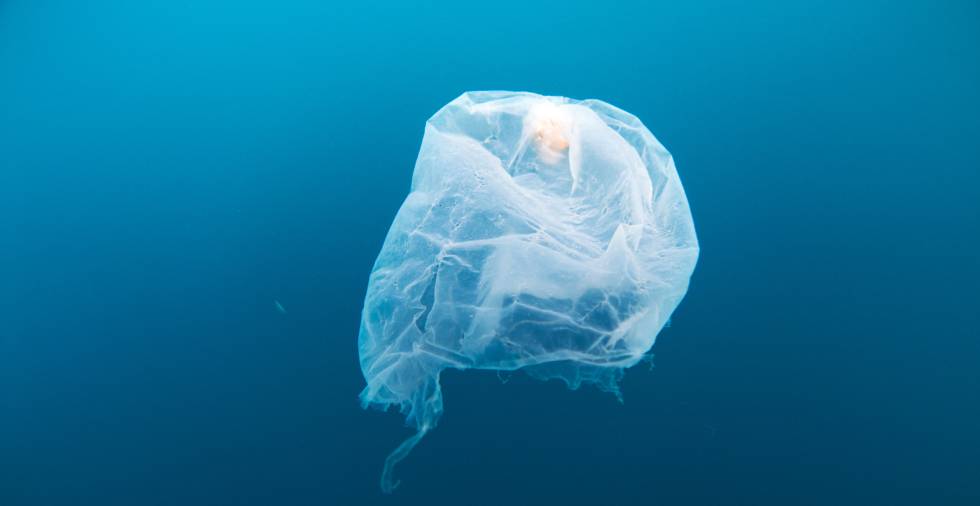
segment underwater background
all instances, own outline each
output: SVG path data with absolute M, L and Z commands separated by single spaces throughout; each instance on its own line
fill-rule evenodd
M 980 8 L 976 2 L 608 2 L 50 1 L 0 0 L 0 506 L 40 505 L 681 504 L 980 504 Z M 390 496 L 380 494 L 379 477 L 384 457 L 411 432 L 398 414 L 361 410 L 356 337 L 368 275 L 392 219 L 407 193 L 426 118 L 465 90 L 504 89 L 605 100 L 638 116 L 673 154 L 690 202 L 702 250 L 689 293 L 656 343 L 653 361 L 626 371 L 621 405 L 612 394 L 487 372 L 447 372 L 443 377 L 446 411 L 439 425 L 395 471 L 403 485 Z

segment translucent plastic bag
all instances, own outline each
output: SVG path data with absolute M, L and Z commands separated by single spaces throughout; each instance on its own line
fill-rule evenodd
M 617 384 L 624 368 L 634 365 L 650 350 L 658 333 L 684 295 L 698 256 L 698 245 L 688 203 L 670 155 L 637 118 L 604 102 L 510 92 L 469 92 L 448 104 L 428 120 L 409 195 L 395 218 L 370 277 L 359 338 L 360 362 L 367 384 L 360 396 L 363 406 L 399 406 L 417 433 L 387 457 L 381 485 L 388 492 L 395 486 L 390 471 L 436 423 L 443 409 L 438 375 L 445 369 L 523 370 L 542 378 L 561 378 L 573 389 L 585 382 L 618 394 Z

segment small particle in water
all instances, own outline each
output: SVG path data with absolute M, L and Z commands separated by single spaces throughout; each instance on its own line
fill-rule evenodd
M 284 307 L 279 301 L 274 299 L 274 303 L 276 308 L 278 312 L 282 314 L 286 314 L 286 311 Z

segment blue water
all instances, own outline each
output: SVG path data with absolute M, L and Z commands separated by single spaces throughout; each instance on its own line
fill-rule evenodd
M 980 89 L 980 10 L 975 2 L 668 2 L 437 3 L 393 2 L 50 2 L 0 0 L 0 506 L 63 505 L 657 504 L 980 504 Z M 409 433 L 399 415 L 360 410 L 356 397 L 363 385 L 355 344 L 367 275 L 408 185 L 426 117 L 464 90 L 509 89 L 605 100 L 638 115 L 673 153 L 689 198 L 703 249 L 689 294 L 656 344 L 654 364 L 628 370 L 623 386 L 625 404 L 592 388 L 573 392 L 517 374 L 504 384 L 493 373 L 448 373 L 443 380 L 447 411 L 439 426 L 397 470 L 403 485 L 390 497 L 378 490 L 381 461 Z

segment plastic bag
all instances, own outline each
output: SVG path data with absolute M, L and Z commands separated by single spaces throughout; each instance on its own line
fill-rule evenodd
M 443 407 L 438 375 L 445 369 L 523 370 L 542 378 L 560 378 L 573 388 L 588 382 L 615 393 L 623 370 L 640 361 L 686 292 L 698 255 L 698 245 L 688 203 L 670 155 L 637 118 L 604 102 L 510 92 L 469 92 L 446 105 L 427 122 L 410 192 L 395 218 L 370 277 L 359 338 L 360 362 L 367 384 L 360 397 L 365 408 L 399 406 L 417 433 L 388 456 L 382 478 L 382 489 L 393 490 L 392 469 L 437 422 Z

